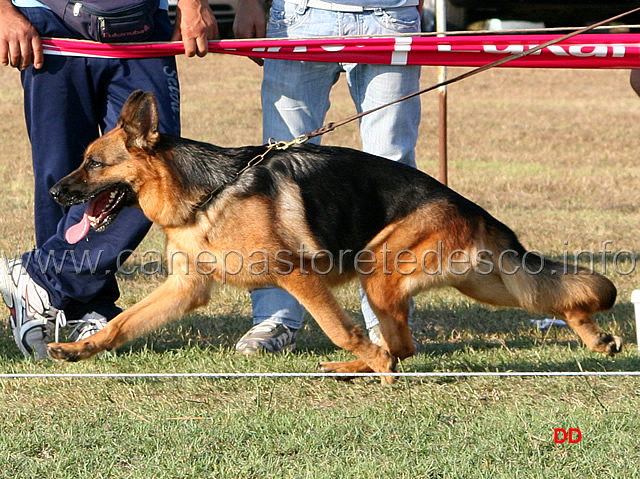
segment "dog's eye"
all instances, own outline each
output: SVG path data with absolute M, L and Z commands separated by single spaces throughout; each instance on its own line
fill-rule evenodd
M 93 160 L 89 160 L 87 164 L 87 167 L 91 169 L 101 168 L 105 166 L 104 164 L 98 161 Z

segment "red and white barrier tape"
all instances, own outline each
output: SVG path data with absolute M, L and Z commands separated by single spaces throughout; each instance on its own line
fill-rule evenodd
M 506 56 L 528 50 L 559 36 L 547 34 L 519 35 L 479 35 L 439 37 L 419 36 L 313 39 L 231 40 L 209 41 L 209 51 L 243 56 L 308 61 L 402 65 L 481 66 Z M 510 67 L 549 68 L 584 68 L 625 69 L 640 68 L 640 34 L 582 34 L 560 42 L 533 54 L 504 64 Z M 181 55 L 185 53 L 182 42 L 157 43 L 105 44 L 90 41 L 48 38 L 43 40 L 45 53 L 53 55 L 98 57 L 103 58 L 140 58 Z

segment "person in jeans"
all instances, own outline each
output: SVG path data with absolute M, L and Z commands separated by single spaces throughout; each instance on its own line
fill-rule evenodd
M 280 141 L 287 141 L 316 129 L 323 125 L 330 104 L 329 97 L 332 86 L 337 82 L 340 74 L 344 72 L 357 112 L 365 111 L 392 101 L 419 90 L 420 67 L 403 65 L 401 57 L 398 65 L 377 65 L 346 63 L 330 63 L 265 59 L 261 94 L 263 114 L 263 141 L 273 138 Z M 417 0 L 339 0 L 336 4 L 318 0 L 274 0 L 270 11 L 267 28 L 261 0 L 241 0 L 234 26 L 235 36 L 239 38 L 265 37 L 283 38 L 328 37 L 354 35 L 387 35 L 420 33 L 420 6 Z M 297 333 L 303 323 L 304 309 L 287 291 L 271 287 L 251 290 L 252 307 L 254 326 L 235 344 L 238 353 L 253 354 L 262 351 L 275 353 L 294 347 Z M 363 151 L 415 167 L 415 150 L 421 113 L 420 100 L 416 97 L 363 117 L 360 121 L 360 131 Z M 379 342 L 378 322 L 361 287 L 361 305 L 370 338 L 375 342 Z M 319 142 L 318 136 L 310 141 Z
M 115 274 L 118 266 L 139 243 L 151 225 L 138 208 L 129 208 L 121 213 L 110 228 L 103 232 L 90 231 L 85 240 L 72 244 L 65 235 L 71 226 L 82 222 L 86 205 L 63 207 L 55 203 L 48 193 L 50 187 L 81 164 L 85 148 L 97 137 L 115 126 L 121 109 L 131 92 L 138 89 L 154 92 L 160 113 L 160 131 L 175 135 L 180 135 L 180 100 L 175 58 L 115 59 L 43 55 L 40 37 L 82 38 L 80 34 L 72 29 L 50 9 L 36 0 L 0 0 L 0 62 L 19 69 L 24 93 L 24 112 L 31 146 L 35 185 L 34 199 L 36 248 L 17 259 L 0 258 L 0 291 L 10 311 L 10 319 L 16 344 L 25 356 L 46 357 L 46 344 L 52 340 L 56 323 L 74 328 L 70 339 L 79 340 L 98 331 L 121 310 L 114 304 L 119 295 Z M 154 29 L 149 41 L 183 40 L 187 56 L 205 56 L 209 40 L 217 37 L 217 24 L 206 0 L 179 0 L 175 30 L 169 19 L 167 0 L 162 0 L 154 18 Z

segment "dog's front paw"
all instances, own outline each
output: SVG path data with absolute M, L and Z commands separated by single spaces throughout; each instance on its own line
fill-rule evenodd
M 97 353 L 93 344 L 89 341 L 80 341 L 82 342 L 68 343 L 49 343 L 47 347 L 49 356 L 54 359 L 71 362 L 76 362 L 90 357 Z

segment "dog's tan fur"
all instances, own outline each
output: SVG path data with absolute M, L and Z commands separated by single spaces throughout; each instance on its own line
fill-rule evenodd
M 53 343 L 48 347 L 51 357 L 67 360 L 85 359 L 105 350 L 110 350 L 159 327 L 207 303 L 214 280 L 244 287 L 278 286 L 287 290 L 301 302 L 333 342 L 356 356 L 356 361 L 323 364 L 324 371 L 393 373 L 396 360 L 406 358 L 416 353 L 407 321 L 411 296 L 434 287 L 450 286 L 479 301 L 498 306 L 519 307 L 532 311 L 553 314 L 566 320 L 591 350 L 613 355 L 621 349 L 621 339 L 602 332 L 591 320 L 591 314 L 610 308 L 615 298 L 615 288 L 605 277 L 585 272 L 559 277 L 548 271 L 534 276 L 521 271 L 510 276 L 494 266 L 492 273 L 487 270 L 510 244 L 510 229 L 487 223 L 485 217 L 462 212 L 445 198 L 424 203 L 409 214 L 390 223 L 368 242 L 366 248 L 375 254 L 365 266 L 372 274 L 358 274 L 354 269 L 340 274 L 335 268 L 329 274 L 316 274 L 309 263 L 311 253 L 319 253 L 322 248 L 306 219 L 300 188 L 294 181 L 284 181 L 275 196 L 249 195 L 232 187 L 225 188 L 206 208 L 197 208 L 206 191 L 186 190 L 172 165 L 173 150 L 160 148 L 157 113 L 152 96 L 134 93 L 123 110 L 119 126 L 88 146 L 84 165 L 60 182 L 65 188 L 125 182 L 136 193 L 138 203 L 149 219 L 162 226 L 167 236 L 167 250 L 186 253 L 174 257 L 173 274 L 154 292 L 109 322 L 105 329 L 78 343 Z M 330 289 L 358 276 L 379 319 L 383 338 L 382 347 L 374 346 L 345 314 Z M 245 260 L 257 251 L 268 252 L 270 265 L 277 264 L 276 251 L 296 251 L 302 242 L 310 253 L 294 257 L 292 271 L 279 271 L 273 268 L 260 274 Z M 202 251 L 212 252 L 218 260 L 229 250 L 239 253 L 227 256 L 227 275 L 219 268 L 209 274 L 199 274 L 195 260 Z M 442 270 L 440 274 L 425 274 L 422 267 L 413 270 L 409 263 L 389 264 L 389 258 L 400 251 L 413 252 L 416 258 L 426 258 L 424 266 L 428 271 Z M 475 263 L 466 274 L 463 266 L 439 261 L 434 252 L 441 248 L 441 259 L 465 253 L 471 258 L 484 259 L 484 264 Z M 323 271 L 329 264 L 316 254 L 316 270 Z M 108 167 L 92 169 L 86 165 L 97 159 Z M 507 266 L 514 261 L 505 256 Z M 391 377 L 383 377 L 383 382 L 391 382 Z

